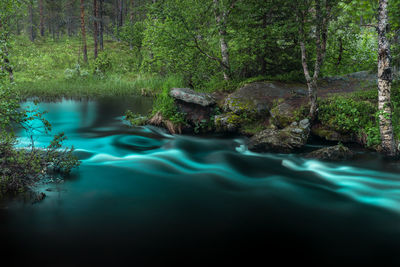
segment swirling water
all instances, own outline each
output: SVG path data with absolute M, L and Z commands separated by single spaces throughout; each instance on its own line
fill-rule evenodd
M 0 233 L 8 247 L 2 252 L 12 256 L 14 264 L 31 263 L 53 266 L 119 266 L 128 262 L 135 265 L 164 266 L 171 263 L 188 265 L 207 264 L 217 261 L 225 264 L 243 261 L 248 265 L 257 260 L 263 260 L 266 264 L 278 259 L 282 263 L 303 261 L 321 266 L 351 263 L 400 264 L 400 255 L 397 250 L 400 244 L 400 170 L 397 163 L 388 162 L 371 153 L 360 153 L 357 160 L 351 162 L 327 163 L 303 158 L 299 155 L 259 154 L 248 152 L 245 138 L 212 136 L 192 137 L 166 134 L 162 129 L 151 127 L 127 128 L 120 115 L 128 108 L 143 114 L 150 108 L 151 100 L 142 98 L 124 99 L 113 98 L 94 101 L 78 101 L 66 100 L 56 103 L 40 103 L 39 108 L 49 112 L 46 116 L 53 126 L 53 133 L 64 131 L 68 137 L 67 145 L 74 145 L 82 164 L 64 183 L 43 184 L 39 188 L 48 195 L 42 202 L 35 204 L 16 202 L 7 203 L 0 211 Z M 43 145 L 52 138 L 37 132 L 36 145 Z M 29 141 L 25 134 L 20 132 L 20 146 L 26 145 Z

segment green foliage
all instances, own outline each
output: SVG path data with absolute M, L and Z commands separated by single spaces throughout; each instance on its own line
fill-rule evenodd
M 133 126 L 141 126 L 146 124 L 148 119 L 148 117 L 140 114 L 135 113 L 131 112 L 133 111 L 127 110 L 125 114 L 125 119 L 129 121 Z
M 98 56 L 94 62 L 93 67 L 94 73 L 99 75 L 103 75 L 106 74 L 107 71 L 111 70 L 112 66 L 112 63 L 110 58 L 106 52 L 101 52 Z
M 12 195 L 29 190 L 31 186 L 46 175 L 48 175 L 50 168 L 52 173 L 57 172 L 57 173 L 68 174 L 72 168 L 79 166 L 79 162 L 73 154 L 74 148 L 67 148 L 61 149 L 62 143 L 66 138 L 63 133 L 55 136 L 54 139 L 47 148 L 40 149 L 35 147 L 33 140 L 29 147 L 22 149 L 16 149 L 17 140 L 12 129 L 16 126 L 23 128 L 30 136 L 38 129 L 31 124 L 32 121 L 38 121 L 42 124 L 41 128 L 47 133 L 51 129 L 51 125 L 43 116 L 45 112 L 40 112 L 35 109 L 24 110 L 20 108 L 19 101 L 11 87 L 4 84 L 4 82 L 0 82 L 0 111 L 1 115 L 0 124 L 0 197 L 7 195 Z
M 32 185 L 45 175 L 49 174 L 48 169 L 52 165 L 52 171 L 65 173 L 69 173 L 71 169 L 79 165 L 78 160 L 73 155 L 73 148 L 66 148 L 60 151 L 62 142 L 65 138 L 64 134 L 56 135 L 54 139 L 48 147 L 42 150 L 35 147 L 33 139 L 29 147 L 18 149 L 16 148 L 17 142 L 13 129 L 17 127 L 24 129 L 31 136 L 36 129 L 31 122 L 38 121 L 42 123 L 42 129 L 47 133 L 51 128 L 50 123 L 43 117 L 44 113 L 40 112 L 36 109 L 28 110 L 21 109 L 19 104 L 20 100 L 17 93 L 14 89 L 14 84 L 10 84 L 7 77 L 6 70 L 10 65 L 8 62 L 8 53 L 9 43 L 7 38 L 8 34 L 8 28 L 4 25 L 0 25 L 0 130 L 0 198 L 9 195 L 13 195 L 28 191 Z M 0 15 L 0 21 L 3 22 L 3 18 L 11 13 L 16 1 L 7 0 L 0 3 L 0 8 L 2 12 Z
M 131 49 L 136 48 L 134 49 L 139 50 L 142 48 L 144 35 L 145 26 L 143 21 L 138 21 L 134 23 L 131 22 L 122 26 L 117 34 L 118 37 L 123 41 L 129 44 Z
M 352 97 L 338 96 L 334 96 L 320 101 L 319 105 L 318 118 L 322 124 L 340 133 L 352 134 L 360 136 L 365 135 L 367 136 L 367 146 L 372 147 L 376 146 L 380 144 L 380 140 L 379 127 L 377 117 L 377 106 L 368 101 L 356 100 Z
M 178 111 L 177 107 L 173 98 L 169 94 L 171 88 L 178 87 L 182 87 L 182 81 L 177 77 L 170 77 L 164 84 L 161 93 L 158 94 L 155 99 L 152 112 L 152 115 L 157 115 L 155 114 L 160 113 L 164 119 L 168 120 L 177 125 L 181 124 L 185 125 L 186 123 L 184 114 Z

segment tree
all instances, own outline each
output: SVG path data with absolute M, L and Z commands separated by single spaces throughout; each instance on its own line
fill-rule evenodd
M 40 24 L 39 29 L 40 27 L 40 33 L 41 37 L 44 37 L 44 13 L 43 0 L 39 0 L 39 10 L 40 20 Z
M 98 23 L 99 9 L 97 0 L 93 0 L 93 26 L 94 48 L 94 59 L 96 59 L 98 55 Z
M 99 15 L 99 38 L 100 50 L 103 51 L 104 49 L 103 34 L 104 30 L 103 13 L 103 1 L 105 0 L 99 0 L 98 6 L 99 8 L 99 12 L 98 17 Z
M 80 0 L 80 6 L 81 16 L 80 14 L 81 20 L 81 31 L 83 46 L 83 50 L 84 62 L 87 63 L 88 61 L 87 50 L 86 33 L 85 19 L 84 4 L 84 0 Z
M 0 2 L 0 8 L 2 11 L 0 14 L 0 83 L 1 81 L 3 71 L 8 72 L 10 82 L 14 81 L 13 69 L 8 57 L 9 37 L 10 32 L 9 29 L 9 23 L 10 19 L 14 14 L 14 5 L 18 5 L 12 0 L 9 0 Z
M 221 66 L 223 70 L 224 80 L 230 80 L 231 72 L 229 57 L 229 49 L 227 39 L 227 21 L 230 14 L 235 5 L 238 0 L 233 0 L 229 1 L 228 6 L 229 7 L 225 6 L 222 0 L 213 0 L 215 18 L 218 30 L 219 36 L 220 45 L 221 53 Z
M 392 76 L 391 63 L 390 44 L 387 36 L 387 32 L 389 27 L 388 20 L 388 0 L 379 0 L 378 19 L 378 24 L 377 28 L 378 34 L 378 98 L 379 120 L 379 124 L 381 139 L 382 153 L 387 156 L 392 157 L 396 156 L 397 152 L 394 139 L 392 120 L 391 93 Z
M 34 23 L 33 14 L 33 4 L 34 6 L 33 0 L 30 0 L 28 5 L 29 21 L 29 37 L 32 43 L 35 39 Z
M 315 120 L 317 109 L 317 93 L 318 87 L 317 83 L 322 65 L 326 54 L 327 37 L 329 23 L 331 19 L 331 12 L 336 0 L 307 0 L 301 3 L 296 1 L 297 7 L 297 17 L 299 37 L 299 41 L 301 52 L 301 59 L 305 78 L 307 83 L 310 107 L 309 116 L 311 121 Z M 315 13 L 312 24 L 315 28 L 315 34 L 314 38 L 316 50 L 316 58 L 314 64 L 314 68 L 313 75 L 311 75 L 308 63 L 306 44 L 307 39 L 306 30 L 307 25 L 310 19 L 307 15 Z

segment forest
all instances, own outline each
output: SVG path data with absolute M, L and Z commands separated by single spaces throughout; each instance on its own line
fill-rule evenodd
M 247 259 L 253 252 L 275 259 L 282 250 L 293 249 L 295 257 L 282 260 L 287 263 L 311 251 L 319 255 L 303 260 L 314 266 L 329 259 L 334 266 L 347 262 L 384 264 L 398 266 L 400 259 L 395 248 L 399 246 L 400 198 L 399 163 L 400 137 L 400 0 L 0 0 L 0 221 L 0 232 L 9 243 L 10 258 L 17 251 L 28 257 L 14 257 L 15 264 L 23 266 L 27 259 L 49 266 L 92 266 L 124 264 L 133 260 L 127 253 L 131 240 L 138 240 L 133 247 L 140 266 L 193 264 L 193 259 L 229 263 Z M 267 253 L 259 247 L 269 237 L 272 242 Z M 77 245 L 73 239 L 76 234 L 89 237 Z M 99 244 L 104 244 L 109 253 L 98 256 Z M 60 256 L 61 251 L 70 251 L 74 256 Z M 40 255 L 41 248 L 48 250 L 51 255 Z M 51 229 L 65 230 L 64 236 Z M 19 235 L 13 234 L 20 228 L 24 229 Z M 151 250 L 159 257 L 150 257 Z

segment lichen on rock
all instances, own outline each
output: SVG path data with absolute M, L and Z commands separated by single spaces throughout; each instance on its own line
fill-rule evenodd
M 304 119 L 298 123 L 294 122 L 289 126 L 281 130 L 277 129 L 267 129 L 262 131 L 251 138 L 249 144 L 249 150 L 260 152 L 270 152 L 289 153 L 304 146 L 308 140 L 310 129 L 310 123 L 308 119 Z

